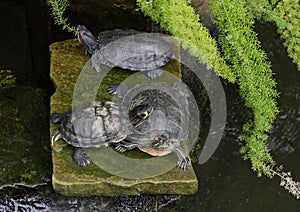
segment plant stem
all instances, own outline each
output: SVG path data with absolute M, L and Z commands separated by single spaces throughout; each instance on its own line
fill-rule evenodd
M 69 0 L 47 0 L 48 5 L 51 7 L 51 15 L 55 20 L 55 24 L 60 25 L 61 25 L 63 30 L 66 29 L 68 32 L 73 33 L 76 35 L 77 35 L 77 31 L 76 27 L 72 26 L 68 23 L 68 18 L 64 17 L 64 13 L 67 8 L 69 5 Z

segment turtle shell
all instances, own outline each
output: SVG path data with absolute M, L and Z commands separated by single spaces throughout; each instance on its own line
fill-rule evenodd
M 85 148 L 90 147 L 97 147 L 106 146 L 110 143 L 117 142 L 123 140 L 127 135 L 122 133 L 120 117 L 120 112 L 118 107 L 115 103 L 111 102 L 104 102 L 96 101 L 83 105 L 77 107 L 71 111 L 61 115 L 58 121 L 60 124 L 53 138 L 56 141 L 55 137 L 63 138 L 66 142 L 73 146 Z
M 114 66 L 135 71 L 148 71 L 156 69 L 164 65 L 169 61 L 175 58 L 173 50 L 169 44 L 163 39 L 159 35 L 152 33 L 141 33 L 137 31 L 131 30 L 125 30 L 115 29 L 117 30 L 106 31 L 100 33 L 98 38 L 99 42 L 99 49 L 94 52 L 92 56 L 92 62 L 95 67 L 99 67 L 101 63 L 110 67 L 114 67 Z
M 142 124 L 135 127 L 131 127 L 130 131 L 131 133 L 127 136 L 125 140 L 117 144 L 116 150 L 120 152 L 135 148 L 139 148 L 140 150 L 153 156 L 163 156 L 179 150 L 181 152 L 180 141 L 187 139 L 188 134 L 185 128 L 187 120 L 186 114 L 182 112 L 181 107 L 169 94 L 161 90 L 153 89 L 147 89 L 141 92 L 140 92 L 133 98 L 129 107 L 129 110 L 143 104 L 150 105 L 153 109 L 153 110 L 149 118 Z
M 116 151 L 123 152 L 135 148 L 139 148 L 140 150 L 153 156 L 163 156 L 175 152 L 179 159 L 177 164 L 179 168 L 184 169 L 188 168 L 190 165 L 190 159 L 181 146 L 181 141 L 187 141 L 189 134 L 189 116 L 190 116 L 187 104 L 188 104 L 187 99 L 183 98 L 181 93 L 175 89 L 167 90 L 162 85 L 161 89 L 156 89 L 154 85 L 150 90 L 146 88 L 135 96 L 133 96 L 133 99 L 128 101 L 126 99 L 132 95 L 131 91 L 134 93 L 136 92 L 132 90 L 139 90 L 134 88 L 131 90 L 128 90 L 126 95 L 124 96 L 125 102 L 130 102 L 129 110 L 143 104 L 150 105 L 153 109 L 152 113 L 146 121 L 142 124 L 130 129 L 131 132 L 124 141 L 121 142 L 116 145 Z
M 147 104 L 153 106 L 153 112 L 149 118 L 144 124 L 137 127 L 133 129 L 131 134 L 126 138 L 129 140 L 142 142 L 152 141 L 156 135 L 167 134 L 170 140 L 184 140 L 187 136 L 186 130 L 182 127 L 185 126 L 186 118 L 180 109 L 180 105 L 178 105 L 176 101 L 174 101 L 170 95 L 160 90 L 146 90 L 138 94 L 133 100 L 131 104 L 130 108 L 133 108 L 141 104 Z

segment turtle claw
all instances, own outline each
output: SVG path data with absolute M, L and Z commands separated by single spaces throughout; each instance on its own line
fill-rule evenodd
M 178 144 L 178 146 L 176 148 L 176 152 L 179 159 L 178 164 L 177 162 L 177 166 L 181 169 L 184 170 L 189 168 L 191 164 L 191 161 L 180 146 L 180 144 Z
M 88 157 L 84 157 L 86 158 L 83 158 L 79 160 L 76 161 L 77 164 L 81 166 L 86 166 L 90 164 L 91 162 L 89 158 Z
M 77 164 L 81 166 L 86 166 L 90 164 L 91 162 L 89 157 L 85 154 L 83 149 L 81 148 L 76 148 L 74 151 L 73 155 L 73 159 L 75 162 Z
M 117 85 L 113 85 L 108 88 L 108 90 L 107 90 L 109 94 L 114 95 L 120 97 L 124 97 L 127 92 L 129 89 L 126 85 L 122 84 L 115 84 Z
M 109 94 L 113 95 L 117 95 L 117 90 L 119 86 L 120 85 L 113 85 L 109 87 L 107 91 Z
M 121 152 L 121 153 L 126 151 L 128 149 L 125 148 L 121 145 L 117 145 L 115 148 L 116 151 Z
M 63 138 L 63 137 L 59 131 L 57 129 L 51 139 L 51 146 L 54 147 L 55 146 L 55 142 L 60 139 Z
M 178 161 L 177 165 L 180 169 L 184 170 L 189 168 L 191 164 L 191 163 L 190 159 L 187 157 L 185 157 L 185 158 L 179 161 Z
M 152 70 L 147 72 L 147 76 L 152 79 L 152 80 L 157 78 L 161 76 L 163 74 L 163 70 L 161 69 L 154 69 L 156 70 Z
M 98 74 L 99 72 L 100 74 L 100 68 L 98 67 L 94 67 L 94 68 Z

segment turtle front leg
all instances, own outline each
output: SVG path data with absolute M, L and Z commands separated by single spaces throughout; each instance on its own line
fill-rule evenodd
M 117 85 L 113 85 L 109 87 L 107 91 L 108 91 L 109 94 L 117 96 L 122 98 L 122 96 L 123 98 L 128 91 L 130 89 L 124 84 L 115 84 Z
M 92 68 L 94 68 L 98 74 L 99 73 L 101 72 L 101 67 L 100 69 L 102 58 L 99 52 L 95 52 L 94 55 L 93 53 L 91 58 Z
M 134 148 L 138 147 L 138 144 L 137 143 L 129 142 L 124 143 L 126 142 L 121 142 L 117 144 L 115 148 L 115 150 L 119 152 L 123 152 L 134 149 Z
M 75 147 L 75 149 L 72 157 L 76 164 L 80 165 L 81 166 L 86 166 L 91 163 L 90 159 L 85 153 L 83 149 L 84 148 Z
M 189 168 L 191 164 L 191 160 L 190 159 L 185 153 L 182 148 L 178 145 L 179 146 L 176 146 L 175 150 L 177 155 L 179 159 L 179 162 L 178 160 L 177 165 L 179 168 L 184 170 Z

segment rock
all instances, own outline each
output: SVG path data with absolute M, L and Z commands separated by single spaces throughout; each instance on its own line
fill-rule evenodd
M 63 140 L 59 140 L 56 144 L 55 150 L 52 151 L 53 171 L 52 181 L 55 191 L 65 195 L 104 195 L 108 196 L 123 195 L 136 195 L 145 193 L 150 194 L 192 194 L 196 192 L 198 187 L 198 183 L 193 168 L 183 171 L 176 167 L 170 171 L 161 175 L 151 178 L 137 179 L 125 178 L 113 175 L 101 169 L 93 163 L 86 167 L 80 167 L 73 162 L 72 157 L 73 147 L 67 145 Z M 56 91 L 51 98 L 51 113 L 56 112 L 62 113 L 70 110 L 72 105 L 73 91 L 76 83 L 76 89 L 79 90 L 78 95 L 88 99 L 93 97 L 86 97 L 91 94 L 85 92 L 91 84 L 88 80 L 91 80 L 88 75 L 84 76 L 80 75 L 87 82 L 83 83 L 78 83 L 78 77 L 89 57 L 76 39 L 54 43 L 50 45 L 51 61 L 50 75 L 56 87 Z M 113 84 L 117 84 L 133 72 L 115 69 L 111 71 L 102 82 L 100 87 L 97 92 L 96 98 L 104 101 L 112 99 L 106 92 L 107 88 Z M 179 69 L 179 65 L 176 61 L 167 65 L 166 70 L 172 70 L 177 77 L 181 77 Z M 127 152 L 128 157 L 149 157 L 137 150 Z M 52 135 L 58 126 L 50 123 L 50 135 Z M 104 152 L 111 147 L 98 149 Z M 93 70 L 87 70 L 92 74 L 97 73 Z

